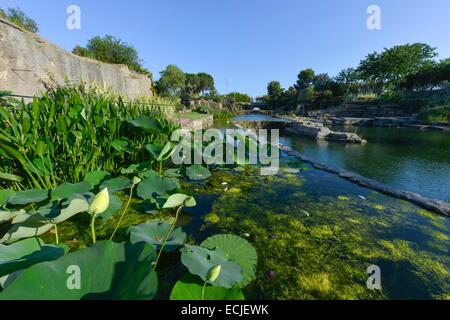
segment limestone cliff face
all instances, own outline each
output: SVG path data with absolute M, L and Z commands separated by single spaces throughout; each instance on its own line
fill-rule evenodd
M 126 65 L 107 64 L 94 60 L 77 56 L 62 49 L 35 34 L 23 30 L 0 17 L 0 90 L 11 91 L 15 94 L 28 96 L 39 95 L 45 90 L 45 84 L 76 84 L 83 81 L 89 84 L 95 84 L 102 87 L 109 88 L 131 99 L 136 97 L 152 95 L 151 88 L 151 80 L 145 76 L 129 70 Z

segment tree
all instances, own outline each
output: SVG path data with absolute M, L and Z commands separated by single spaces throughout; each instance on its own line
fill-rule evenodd
M 197 75 L 199 79 L 200 87 L 200 91 L 204 96 L 207 91 L 209 91 L 208 92 L 213 90 L 215 88 L 214 85 L 214 78 L 210 75 L 206 73 L 198 73 Z
M 201 83 L 200 79 L 197 74 L 193 74 L 187 73 L 185 74 L 186 78 L 185 85 L 185 89 L 187 94 L 199 94 L 201 91 Z
M 450 59 L 447 59 L 426 67 L 416 73 L 408 75 L 404 80 L 400 87 L 410 90 L 419 89 L 426 89 L 424 90 L 436 88 L 440 86 L 445 82 L 450 82 Z
M 205 97 L 206 93 L 211 93 L 215 89 L 214 82 L 214 78 L 210 75 L 206 73 L 202 73 L 192 74 L 186 73 L 186 78 L 185 89 L 187 94 L 201 94 Z
M 298 79 L 296 83 L 295 88 L 298 90 L 305 89 L 313 84 L 313 79 L 314 81 L 315 74 L 314 70 L 309 68 L 309 69 L 302 70 L 298 75 Z
M 268 103 L 271 107 L 275 107 L 276 108 L 280 105 L 281 99 L 283 95 L 283 89 L 281 86 L 280 82 L 276 81 L 272 81 L 268 84 L 267 89 L 268 96 L 267 94 Z
M 73 53 L 80 56 L 92 58 L 106 63 L 121 64 L 125 64 L 132 70 L 146 75 L 152 77 L 151 72 L 143 67 L 143 63 L 139 57 L 135 48 L 131 45 L 111 35 L 107 35 L 103 37 L 98 36 L 89 40 L 85 48 L 77 45 L 73 50 Z
M 326 73 L 321 73 L 323 74 L 318 74 L 314 76 L 312 83 L 312 86 L 313 84 L 315 90 L 319 92 L 323 92 L 328 90 L 332 91 L 331 90 L 333 86 L 333 81 L 330 76 Z
M 336 92 L 338 89 L 341 94 L 337 96 L 344 95 L 351 95 L 356 96 L 359 91 L 359 79 L 360 77 L 356 69 L 352 68 L 346 68 L 339 72 L 339 73 L 334 79 L 337 85 Z
M 186 75 L 180 68 L 175 65 L 171 64 L 166 67 L 166 69 L 160 72 L 161 76 L 159 80 L 158 80 L 156 84 L 157 90 L 160 94 L 168 96 L 178 96 L 182 94 L 185 88 L 186 84 Z
M 387 89 L 392 89 L 400 84 L 407 76 L 418 72 L 427 66 L 433 64 L 433 60 L 436 56 L 436 49 L 426 44 L 419 43 L 391 47 L 390 49 L 385 48 L 383 52 L 379 53 L 375 52 L 370 54 L 363 60 L 359 63 L 358 71 L 362 80 L 367 81 L 372 81 L 378 86 L 380 91 Z
M 226 97 L 231 99 L 233 102 L 238 103 L 251 103 L 253 99 L 248 95 L 244 93 L 234 92 L 230 92 Z
M 38 33 L 39 31 L 38 25 L 35 20 L 34 20 L 26 15 L 24 11 L 17 7 L 18 8 L 8 8 L 7 12 L 6 12 L 0 8 L 0 16 L 5 18 L 9 20 L 11 22 L 24 29 L 33 33 Z

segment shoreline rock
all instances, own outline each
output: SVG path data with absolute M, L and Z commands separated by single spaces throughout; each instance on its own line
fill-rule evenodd
M 285 130 L 291 133 L 296 134 L 307 136 L 318 139 L 323 139 L 333 141 L 338 141 L 342 142 L 353 143 L 366 144 L 367 141 L 358 136 L 356 133 L 346 132 L 339 132 L 333 131 L 319 122 L 309 121 L 298 121 L 292 122 L 286 124 Z

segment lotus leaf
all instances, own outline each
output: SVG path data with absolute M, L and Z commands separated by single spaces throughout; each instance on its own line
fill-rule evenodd
M 119 177 L 104 181 L 100 186 L 100 190 L 104 190 L 102 189 L 107 188 L 110 193 L 122 190 L 131 187 L 131 181 L 127 178 L 123 176 Z
M 163 208 L 174 208 L 184 205 L 182 206 L 190 207 L 194 207 L 196 204 L 195 198 L 189 196 L 184 194 L 174 194 L 169 197 L 165 203 L 164 202 Z
M 89 192 L 91 186 L 88 182 L 84 181 L 76 184 L 68 183 L 64 183 L 59 186 L 53 190 L 51 192 L 51 198 L 54 199 L 63 199 L 68 198 L 75 194 L 83 194 Z
M 186 266 L 191 273 L 200 277 L 204 281 L 206 281 L 208 272 L 213 266 L 221 265 L 221 271 L 218 278 L 211 285 L 227 288 L 231 288 L 242 281 L 243 277 L 241 267 L 235 262 L 228 259 L 225 252 L 217 248 L 213 250 L 197 246 L 186 245 L 181 251 L 182 252 L 181 259 L 182 263 Z
M 190 180 L 204 180 L 208 179 L 211 175 L 211 173 L 208 169 L 201 165 L 193 165 L 187 168 L 186 169 L 186 174 Z
M 4 206 L 9 203 L 10 200 L 15 197 L 15 192 L 12 190 L 6 189 L 2 189 L 4 190 L 0 190 L 0 207 Z
M 110 178 L 110 174 L 108 172 L 104 171 L 94 171 L 90 172 L 85 176 L 84 181 L 90 184 L 90 189 L 94 188 L 95 187 L 101 183 L 106 179 Z
M 172 300 L 201 300 L 202 296 L 202 290 L 204 283 L 200 278 L 189 273 L 187 273 L 176 283 L 171 293 L 170 298 Z M 245 300 L 244 296 L 241 290 L 237 285 L 229 289 L 213 286 L 208 284 L 205 288 L 204 295 L 204 300 Z
M 17 215 L 27 213 L 23 210 L 19 210 L 21 211 L 0 211 L 0 223 L 2 223 L 12 219 L 17 216 Z
M 9 201 L 10 204 L 15 205 L 24 205 L 32 203 L 37 203 L 47 199 L 48 197 L 48 193 L 46 190 L 40 189 L 30 189 L 32 190 L 18 191 L 16 192 L 14 196 Z
M 100 241 L 90 247 L 66 255 L 55 261 L 39 263 L 22 272 L 0 295 L 0 300 L 72 300 L 87 299 L 98 300 L 102 299 L 109 300 L 146 300 L 151 299 L 155 296 L 157 289 L 157 276 L 151 265 L 155 259 L 156 253 L 153 247 L 143 242 L 134 244 L 128 243 L 115 243 L 111 241 Z M 79 276 L 80 286 L 77 286 L 77 275 Z M 74 286 L 73 290 L 68 288 Z
M 255 248 L 246 240 L 238 236 L 229 234 L 222 234 L 220 235 L 215 235 L 205 240 L 201 245 L 201 247 L 212 249 L 218 248 L 225 252 L 227 257 L 233 260 L 239 264 L 243 272 L 243 278 L 238 285 L 242 288 L 251 282 L 254 276 L 257 263 L 257 254 Z
M 135 226 L 131 226 L 128 230 L 130 235 L 130 239 L 131 243 L 136 243 L 142 241 L 150 244 L 157 250 L 159 250 L 166 235 L 172 224 L 167 221 L 155 221 Z M 171 233 L 164 246 L 163 251 L 172 252 L 176 250 L 176 248 L 183 244 L 186 238 L 186 234 L 183 232 L 181 227 L 176 227 Z
M 8 245 L 0 245 L 0 277 L 4 276 L 19 270 L 25 269 L 35 264 L 45 261 L 55 260 L 63 256 L 68 251 L 68 247 L 64 246 L 46 245 L 40 238 L 30 238 Z
M 138 186 L 137 191 L 137 195 L 141 198 L 145 200 L 154 199 L 158 196 L 164 196 L 168 192 L 180 187 L 177 179 L 164 177 L 157 174 L 153 172 L 150 176 L 146 177 Z

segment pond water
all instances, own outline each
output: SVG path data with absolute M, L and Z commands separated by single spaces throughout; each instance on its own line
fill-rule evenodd
M 263 299 L 415 299 L 450 298 L 449 219 L 423 210 L 409 203 L 367 190 L 335 176 L 298 163 L 295 159 L 283 158 L 281 174 L 274 176 L 259 176 L 259 170 L 250 168 L 237 172 L 218 170 L 208 181 L 189 185 L 202 207 L 188 211 L 189 219 L 185 220 L 184 228 L 195 243 L 199 243 L 211 233 L 232 233 L 245 237 L 256 247 L 258 254 L 258 266 L 256 279 L 244 292 L 247 298 Z M 373 291 L 366 288 L 367 268 L 372 265 L 380 266 L 382 291 Z M 300 172 L 292 174 L 292 168 L 301 168 Z
M 182 181 L 183 190 L 197 199 L 197 206 L 183 211 L 178 223 L 188 235 L 188 243 L 199 244 L 210 235 L 228 233 L 242 236 L 252 243 L 257 250 L 258 260 L 255 280 L 244 291 L 246 299 L 450 299 L 450 220 L 409 203 L 358 186 L 336 176 L 316 169 L 293 158 L 282 155 L 279 175 L 261 177 L 259 167 L 246 167 L 214 169 L 209 180 L 196 182 Z M 186 273 L 186 269 L 180 262 L 180 253 L 164 254 L 158 271 L 160 299 L 167 299 L 176 281 Z M 61 230 L 61 238 L 73 248 L 86 246 L 90 242 L 89 227 L 89 217 L 80 216 L 77 220 L 65 223 Z M 150 219 L 168 218 L 173 212 L 160 212 L 153 216 L 147 213 L 143 201 L 135 199 L 115 240 L 126 240 L 128 225 L 142 223 Z M 366 283 L 368 278 L 367 269 L 374 265 L 380 267 L 382 290 L 368 290 Z M 109 236 L 117 221 L 118 215 L 111 220 L 98 222 L 97 236 L 99 240 Z M 226 121 L 216 125 L 222 127 L 230 126 L 230 122 Z M 292 144 L 296 146 L 296 139 L 286 137 Z
M 359 127 L 332 127 L 336 131 L 355 132 L 368 141 L 367 145 L 350 144 L 328 141 L 320 141 L 310 138 L 286 134 L 281 137 L 281 143 L 321 163 L 349 170 L 403 190 L 416 192 L 425 196 L 450 201 L 450 133 L 435 131 L 422 131 L 415 129 L 405 128 Z M 235 121 L 280 121 L 280 119 L 262 115 L 245 115 L 236 117 Z

